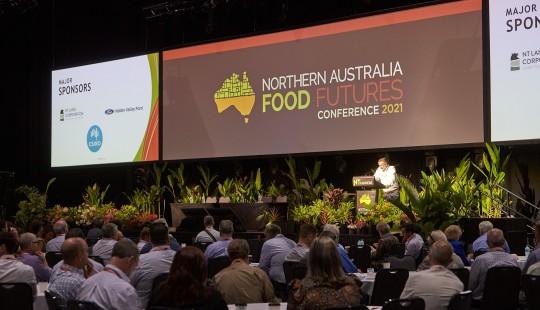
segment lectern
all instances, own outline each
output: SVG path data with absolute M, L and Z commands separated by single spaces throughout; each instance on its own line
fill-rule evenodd
M 356 190 L 356 206 L 357 210 L 360 208 L 364 208 L 368 205 L 373 204 L 377 202 L 377 188 L 384 188 L 384 185 L 376 180 L 374 176 L 355 176 L 352 178 L 353 186 L 359 189 Z

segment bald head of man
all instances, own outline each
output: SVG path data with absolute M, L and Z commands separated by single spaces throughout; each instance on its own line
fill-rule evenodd
M 61 252 L 65 263 L 74 267 L 81 269 L 88 264 L 88 247 L 84 239 L 78 237 L 74 237 L 65 240 L 61 247 Z

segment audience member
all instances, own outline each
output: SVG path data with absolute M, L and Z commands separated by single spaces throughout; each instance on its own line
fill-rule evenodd
M 448 270 L 448 266 L 453 262 L 453 249 L 450 243 L 440 238 L 432 243 L 427 257 L 431 266 L 430 268 L 422 271 L 410 274 L 400 298 L 407 298 L 418 297 L 424 300 L 426 310 L 446 310 L 452 296 L 464 290 L 464 285 L 454 273 Z M 442 231 L 437 231 L 444 235 Z
M 169 234 L 169 246 L 171 250 L 175 251 L 179 251 L 181 247 L 179 243 L 175 241 L 173 237 Z M 148 243 L 144 245 L 140 251 L 140 254 L 144 254 L 149 252 L 152 248 L 152 247 L 151 243 Z M 168 225 L 165 218 L 159 218 L 155 220 L 151 223 L 160 223 L 165 224 L 168 230 Z
M 138 265 L 139 252 L 135 244 L 130 239 L 122 239 L 114 244 L 110 260 L 104 270 L 89 278 L 83 283 L 77 296 L 77 300 L 92 302 L 102 309 L 134 310 L 138 310 L 142 309 L 140 300 L 134 288 L 129 282 L 129 277 L 134 269 Z
M 439 241 L 447 241 L 446 235 L 440 230 L 435 230 L 430 233 L 428 237 L 428 243 L 430 247 L 434 242 Z M 452 257 L 450 264 L 446 267 L 450 269 L 464 268 L 464 264 L 459 256 L 452 252 Z M 417 271 L 420 271 L 430 269 L 431 263 L 428 255 L 423 260 L 418 266 Z
M 65 234 L 65 240 L 67 240 L 71 238 L 80 238 L 84 240 L 85 236 L 84 232 L 80 229 L 80 228 L 76 227 L 71 229 Z M 104 270 L 104 266 L 101 264 L 90 258 L 88 258 L 88 261 L 92 264 L 93 268 L 93 273 L 95 273 L 100 272 Z M 62 259 L 61 261 L 56 264 L 53 268 L 53 273 L 58 269 L 61 267 L 64 262 Z M 90 250 L 89 246 L 87 250 L 90 255 Z
M 141 231 L 139 237 L 139 241 L 137 245 L 137 246 L 140 252 L 145 245 L 149 242 L 150 242 L 150 228 L 148 227 L 144 227 Z M 167 237 L 168 239 L 168 234 Z M 168 245 L 168 240 L 167 243 Z
M 269 303 L 278 301 L 275 296 L 274 289 L 267 274 L 262 270 L 255 267 L 249 266 L 249 246 L 246 240 L 242 239 L 237 239 L 231 241 L 228 247 L 228 252 L 231 263 L 228 267 L 220 271 L 214 278 L 215 286 L 221 293 L 224 299 L 227 304 Z
M 94 239 L 96 240 L 101 238 L 102 236 L 102 228 L 104 224 L 104 219 L 102 218 L 96 218 L 93 223 L 93 228 L 89 230 L 86 236 L 87 239 Z
M 160 286 L 153 291 L 147 308 L 158 307 L 163 307 L 189 309 L 228 310 L 228 308 L 220 292 L 215 288 L 207 286 L 207 269 L 206 260 L 203 252 L 198 248 L 192 246 L 188 246 L 175 253 L 169 275 L 166 281 L 162 282 Z
M 268 273 L 275 290 L 277 297 L 285 297 L 287 292 L 285 276 L 283 267 L 283 263 L 288 252 L 295 247 L 295 243 L 281 234 L 281 229 L 278 225 L 270 223 L 271 224 L 266 225 L 265 232 L 266 241 L 264 243 L 261 250 L 261 255 L 258 267 Z
M 37 237 L 32 233 L 23 233 L 20 237 L 19 241 L 20 251 L 18 258 L 19 261 L 33 268 L 36 278 L 37 282 L 48 282 L 51 274 L 52 270 L 48 265 L 43 252 L 38 251 L 38 246 L 39 242 Z
M 210 215 L 208 215 L 204 217 L 203 221 L 205 228 L 204 230 L 198 233 L 194 240 L 194 242 L 208 243 L 215 242 L 220 238 L 220 233 L 216 230 L 214 228 L 214 218 Z
M 415 225 L 409 222 L 402 225 L 401 230 L 402 228 L 403 240 L 405 243 L 405 255 L 413 256 L 415 260 L 418 260 L 424 246 L 424 241 L 420 235 L 415 232 Z
M 60 252 L 62 243 L 63 243 L 65 239 L 65 235 L 67 232 L 69 228 L 67 223 L 63 220 L 58 220 L 53 226 L 53 230 L 56 236 L 56 237 L 47 242 L 46 247 L 46 252 Z
M 458 240 L 461 238 L 462 232 L 460 227 L 456 225 L 450 225 L 450 226 L 446 228 L 445 232 L 448 242 L 452 245 L 454 253 L 459 256 L 465 266 L 470 266 L 471 264 L 470 260 L 468 259 L 462 243 Z
M 485 233 L 489 251 L 486 253 L 477 257 L 472 264 L 470 271 L 469 284 L 468 288 L 473 292 L 472 295 L 473 300 L 481 301 L 487 272 L 490 268 L 501 266 L 517 266 L 517 261 L 515 257 L 505 252 L 503 246 L 505 243 L 504 235 L 502 231 L 496 228 L 492 228 Z
M 44 244 L 42 251 L 45 251 L 46 253 L 46 244 L 55 237 L 55 235 L 53 227 L 54 226 L 47 222 L 43 225 L 43 228 L 42 236 Z
M 61 248 L 63 259 L 58 268 L 52 273 L 48 290 L 55 294 L 60 300 L 63 308 L 67 308 L 67 301 L 76 299 L 77 293 L 84 282 L 86 278 L 90 277 L 94 272 L 93 265 L 88 258 L 88 247 L 84 239 L 79 237 L 66 238 Z
M 169 236 L 167 226 L 162 223 L 153 223 L 150 228 L 150 241 L 152 245 L 152 250 L 145 254 L 140 255 L 139 263 L 131 276 L 131 283 L 136 290 L 141 302 L 143 308 L 146 308 L 149 299 L 152 292 L 152 286 L 154 278 L 162 273 L 169 272 L 176 251 L 171 250 L 169 246 Z
M 94 245 L 92 249 L 92 253 L 94 256 L 98 256 L 103 259 L 104 263 L 107 264 L 111 257 L 113 248 L 119 239 L 118 228 L 116 224 L 113 223 L 103 224 L 102 231 L 102 238 Z
M 533 275 L 537 275 L 540 276 L 540 261 L 529 266 L 527 270 L 527 274 Z
M 37 238 L 38 242 L 37 247 L 37 251 L 41 252 L 45 252 L 45 248 L 46 244 L 47 243 L 43 237 L 44 228 L 43 227 L 43 223 L 42 221 L 34 220 L 29 224 L 28 228 L 28 232 L 33 233 Z
M 493 230 L 493 224 L 488 221 L 484 221 L 479 223 L 479 233 L 480 235 L 473 243 L 472 249 L 473 253 L 482 254 L 489 251 L 489 247 L 486 241 L 487 237 L 487 232 L 489 232 L 492 228 Z M 510 253 L 510 249 L 508 243 L 505 241 L 502 247 L 503 249 L 506 253 Z
M 11 232 L 1 231 L 0 234 L 0 283 L 17 282 L 27 283 L 31 286 L 34 298 L 36 297 L 37 289 L 37 284 L 35 274 L 33 268 L 18 261 L 14 255 L 17 250 L 18 246 L 17 240 Z
M 361 305 L 363 301 L 363 294 L 361 290 L 362 282 L 354 275 L 348 275 L 344 274 L 341 264 L 341 260 L 337 250 L 337 245 L 333 239 L 323 236 L 315 239 L 313 242 L 308 255 L 308 270 L 305 278 L 301 280 L 296 279 L 291 282 L 289 286 L 290 290 L 287 309 L 324 309 L 332 307 L 343 307 Z
M 336 243 L 337 249 L 341 259 L 341 265 L 345 273 L 354 273 L 358 272 L 358 270 L 354 264 L 350 259 L 348 255 L 342 246 L 338 244 L 337 240 L 339 238 L 334 231 L 330 230 L 322 230 L 324 231 L 319 234 L 319 237 L 328 237 L 332 239 Z M 329 225 L 334 227 L 336 227 L 333 225 Z M 325 228 L 323 229 L 326 229 L 326 225 Z
M 376 229 L 379 234 L 380 238 L 378 242 L 374 244 L 371 248 L 371 264 L 374 268 L 381 269 L 384 261 L 388 258 L 390 251 L 391 246 L 399 243 L 398 238 L 390 233 L 390 227 L 386 222 L 382 221 L 376 225 Z
M 540 261 L 540 218 L 536 219 L 535 226 L 534 235 L 537 243 L 535 248 L 530 253 L 522 270 L 523 272 L 527 272 L 530 266 Z
M 206 260 L 213 258 L 219 257 L 228 256 L 228 247 L 231 241 L 233 240 L 232 235 L 234 231 L 233 225 L 232 221 L 228 220 L 222 220 L 219 225 L 220 236 L 219 240 L 209 245 L 206 250 L 205 253 Z
M 309 248 L 312 242 L 317 236 L 317 232 L 316 228 L 312 225 L 308 224 L 303 224 L 300 229 L 299 234 L 299 240 L 295 247 L 290 250 L 285 257 L 285 261 L 298 262 L 305 262 L 307 259 L 307 255 L 309 252 Z

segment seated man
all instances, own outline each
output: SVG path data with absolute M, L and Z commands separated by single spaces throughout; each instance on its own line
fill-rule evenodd
M 475 260 L 472 264 L 470 271 L 469 284 L 469 288 L 472 292 L 472 298 L 478 302 L 482 300 L 486 276 L 489 269 L 494 267 L 503 266 L 517 266 L 517 259 L 504 251 L 503 246 L 505 243 L 504 235 L 502 231 L 496 228 L 492 228 L 486 233 L 487 241 L 489 248 L 489 252 L 479 256 Z
M 31 233 L 23 233 L 19 239 L 20 251 L 18 259 L 21 262 L 33 268 L 36 278 L 37 282 L 49 282 L 49 280 L 52 270 L 49 266 L 45 258 L 45 254 L 37 250 L 39 241 L 35 235 Z
M 232 221 L 228 220 L 222 220 L 219 225 L 219 229 L 221 237 L 217 241 L 213 243 L 208 246 L 205 252 L 205 256 L 207 261 L 212 258 L 222 257 L 224 256 L 228 256 L 228 250 L 229 243 L 233 240 L 232 235 L 234 230 Z
M 439 241 L 447 241 L 446 235 L 440 230 L 432 231 L 428 237 L 428 242 L 430 247 L 434 242 Z M 450 263 L 446 268 L 450 269 L 464 268 L 464 265 L 460 257 L 454 253 L 452 253 L 452 259 Z M 430 269 L 431 263 L 428 255 L 424 259 L 418 266 L 417 271 L 421 271 L 423 270 Z
M 92 253 L 94 256 L 98 256 L 103 259 L 103 260 L 106 265 L 111 257 L 112 251 L 114 246 L 117 242 L 119 238 L 119 233 L 117 225 L 113 223 L 109 223 L 102 226 L 102 238 L 94 245 L 92 249 Z
M 129 282 L 129 277 L 138 264 L 139 252 L 135 244 L 130 239 L 122 239 L 114 244 L 112 251 L 111 258 L 104 270 L 89 278 L 83 283 L 77 296 L 77 300 L 92 302 L 102 309 L 117 309 L 138 310 L 142 309 L 142 305 L 135 289 Z
M 480 236 L 473 242 L 472 250 L 474 255 L 474 253 L 482 254 L 489 251 L 489 247 L 486 240 L 487 240 L 487 232 L 493 229 L 493 224 L 491 222 L 487 221 L 482 221 L 484 222 L 479 223 L 479 232 Z M 510 254 L 509 244 L 505 241 L 502 247 L 505 252 Z
M 268 303 L 279 301 L 275 296 L 274 289 L 267 274 L 259 268 L 249 266 L 249 246 L 246 240 L 242 239 L 231 240 L 228 246 L 228 251 L 231 262 L 230 266 L 220 271 L 214 278 L 215 287 L 221 292 L 226 303 L 229 304 Z
M 205 216 L 203 221 L 205 228 L 206 229 L 198 233 L 194 240 L 194 242 L 206 243 L 210 243 L 215 242 L 220 238 L 220 233 L 216 230 L 214 228 L 214 218 L 210 215 L 206 215 L 208 216 Z
M 151 251 L 145 254 L 140 255 L 139 264 L 131 276 L 131 283 L 136 290 L 142 305 L 145 309 L 152 292 L 152 285 L 155 277 L 163 273 L 169 272 L 176 251 L 170 249 L 169 244 L 169 238 L 168 229 L 166 225 L 162 223 L 153 223 L 150 228 L 150 241 L 153 247 Z
M 425 309 L 446 309 L 452 296 L 464 290 L 464 286 L 457 276 L 447 268 L 452 261 L 453 247 L 445 240 L 438 240 L 431 245 L 428 257 L 431 267 L 422 271 L 410 274 L 400 298 L 421 297 L 425 302 Z
M 60 252 L 61 246 L 65 239 L 65 235 L 67 232 L 69 228 L 67 223 L 63 220 L 58 220 L 53 226 L 53 230 L 56 236 L 56 237 L 47 242 L 46 247 L 46 252 Z
M 37 283 L 33 268 L 18 261 L 14 255 L 18 247 L 16 240 L 13 234 L 9 232 L 1 231 L 0 234 L 0 283 L 17 282 L 28 283 L 32 289 L 34 300 L 37 293 Z
M 177 251 L 181 248 L 180 244 L 174 240 L 173 239 L 171 235 L 169 235 L 169 245 L 170 249 L 176 252 Z M 152 247 L 151 243 L 146 243 L 140 250 L 140 254 L 144 254 L 149 252 L 152 248 Z M 151 223 L 160 223 L 165 224 L 168 230 L 168 225 L 165 218 L 158 218 Z
M 323 228 L 323 232 L 318 236 L 320 237 L 325 236 L 329 237 L 336 242 L 339 254 L 341 258 L 343 271 L 346 273 L 355 273 L 359 271 L 354 264 L 350 259 L 347 253 L 344 248 L 339 242 L 339 229 L 334 225 L 330 224 L 326 224 Z
M 104 220 L 102 218 L 98 218 L 94 220 L 93 224 L 93 228 L 89 230 L 86 236 L 87 239 L 100 239 L 102 236 L 102 228 L 104 224 Z
M 285 257 L 285 261 L 297 262 L 301 262 L 301 261 L 305 262 L 307 259 L 307 255 L 309 252 L 309 248 L 312 242 L 317 236 L 317 230 L 312 225 L 308 224 L 303 224 L 300 229 L 299 234 L 299 240 L 295 247 L 290 250 Z
M 65 234 L 65 240 L 67 240 L 71 238 L 80 238 L 84 240 L 84 233 L 80 228 L 76 227 L 71 229 Z M 91 274 L 103 271 L 104 267 L 101 263 L 99 263 L 92 259 L 88 258 L 88 260 L 92 265 L 93 273 Z M 53 268 L 53 273 L 58 269 L 61 267 L 64 262 L 62 259 L 61 261 L 56 264 Z M 88 248 L 89 252 L 90 248 Z
M 534 264 L 540 261 L 540 219 L 537 219 L 535 223 L 534 235 L 536 240 L 537 244 L 533 251 L 531 251 L 522 270 L 522 274 L 527 272 L 529 267 Z
M 51 276 L 51 280 L 48 289 L 50 291 L 59 297 L 64 308 L 67 307 L 67 301 L 76 299 L 77 293 L 84 282 L 86 278 L 90 277 L 93 273 L 93 265 L 88 258 L 88 247 L 84 239 L 77 237 L 73 237 L 65 240 L 61 249 L 63 260 L 60 266 L 55 270 Z
M 415 261 L 417 261 L 424 246 L 424 241 L 421 236 L 415 233 L 415 225 L 409 222 L 402 225 L 401 227 L 403 236 L 403 240 L 405 241 L 405 255 L 409 255 L 414 257 Z

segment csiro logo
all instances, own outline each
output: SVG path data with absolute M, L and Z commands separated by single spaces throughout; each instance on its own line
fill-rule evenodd
M 520 70 L 520 61 L 518 55 L 518 53 L 512 53 L 510 60 L 510 67 L 511 71 L 516 71 Z
M 88 131 L 87 136 L 87 145 L 88 147 L 91 152 L 95 152 L 99 151 L 102 145 L 103 140 L 103 136 L 102 131 L 100 127 L 96 125 L 92 125 Z

